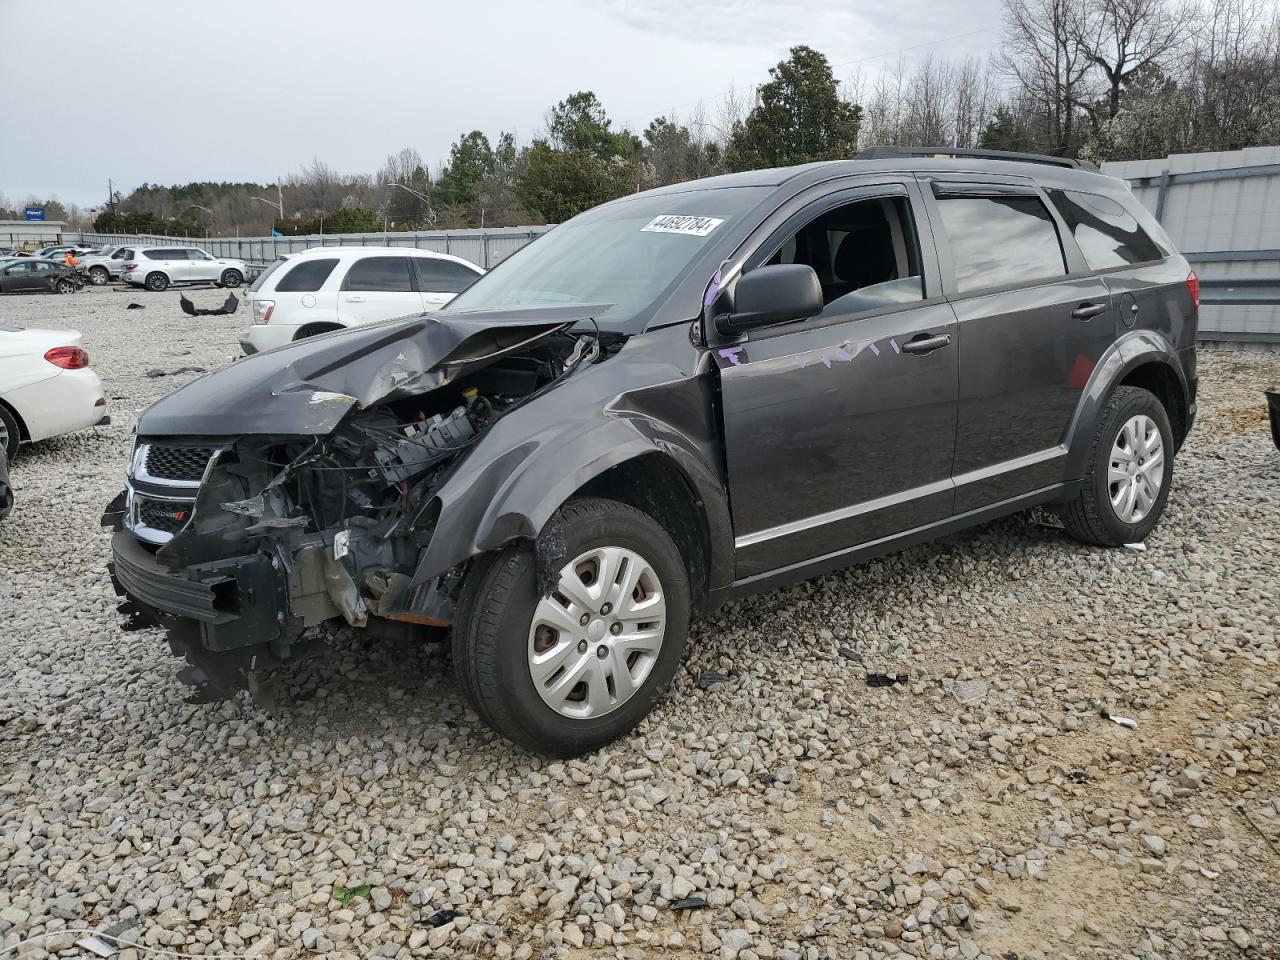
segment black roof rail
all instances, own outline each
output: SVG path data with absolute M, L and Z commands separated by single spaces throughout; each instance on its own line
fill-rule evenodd
M 1037 163 L 1097 172 L 1097 166 L 1086 160 L 1032 153 L 947 147 L 922 147 L 872 146 L 859 152 L 854 159 L 861 160 L 870 160 L 915 157 L 959 157 Z

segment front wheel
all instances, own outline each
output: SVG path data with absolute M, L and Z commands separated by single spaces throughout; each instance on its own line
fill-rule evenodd
M 109 280 L 109 271 L 103 267 L 92 267 L 89 272 L 89 277 L 92 284 L 98 286 L 102 286 L 107 284 Z
M 55 287 L 56 292 L 61 295 L 74 294 L 78 288 L 74 281 L 65 278 L 58 281 Z
M 238 270 L 232 269 L 227 269 L 221 275 L 220 282 L 223 287 L 235 289 L 239 287 L 243 282 L 243 276 Z
M 592 751 L 626 734 L 644 718 L 663 695 L 682 659 L 690 615 L 689 579 L 679 553 L 667 532 L 649 516 L 627 505 L 597 497 L 569 501 L 553 519 L 557 556 L 550 565 L 555 581 L 542 593 L 534 551 L 527 545 L 510 547 L 477 560 L 465 581 L 453 629 L 453 663 L 459 685 L 479 715 L 499 734 L 526 748 L 549 756 L 568 757 Z
M 1168 415 L 1160 401 L 1149 390 L 1123 385 L 1117 388 L 1102 410 L 1089 453 L 1085 474 L 1078 495 L 1058 510 L 1066 531 L 1078 540 L 1095 545 L 1115 546 L 1142 541 L 1156 525 L 1166 504 L 1172 481 L 1172 456 L 1175 449 Z

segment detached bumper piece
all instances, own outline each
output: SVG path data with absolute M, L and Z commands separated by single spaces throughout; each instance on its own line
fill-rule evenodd
M 113 560 L 108 563 L 116 593 L 136 605 L 125 611 L 166 629 L 173 654 L 186 657 L 195 669 L 182 672 L 182 678 L 197 688 L 197 700 L 227 699 L 238 690 L 254 688 L 254 675 L 279 665 L 288 654 L 295 632 L 284 613 L 288 608 L 285 576 L 272 564 L 272 558 L 261 553 L 189 567 L 175 574 L 127 530 L 114 533 L 112 541 Z

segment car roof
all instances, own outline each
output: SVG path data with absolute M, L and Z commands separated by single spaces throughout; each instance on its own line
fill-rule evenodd
M 963 155 L 955 156 L 900 156 L 821 161 L 792 166 L 761 169 L 722 175 L 674 184 L 650 190 L 647 194 L 674 194 L 698 190 L 744 187 L 790 187 L 800 189 L 826 180 L 874 173 L 911 174 L 969 174 L 1025 177 L 1047 185 L 1111 191 L 1124 183 L 1090 168 L 1070 166 L 1056 158 L 1033 159 L 995 158 Z
M 477 270 L 482 269 L 472 262 L 457 256 L 429 250 L 400 246 L 335 246 L 313 247 L 286 255 L 290 261 L 320 257 L 365 256 L 412 256 L 457 262 Z

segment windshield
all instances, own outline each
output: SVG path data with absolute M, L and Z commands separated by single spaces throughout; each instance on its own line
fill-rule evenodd
M 695 190 L 681 193 L 645 194 L 593 209 L 549 231 L 478 280 L 450 303 L 445 312 L 534 304 L 610 303 L 612 307 L 594 318 L 601 328 L 621 332 L 639 332 L 655 309 L 708 249 L 722 244 L 736 222 L 770 192 L 769 188 L 744 187 Z

